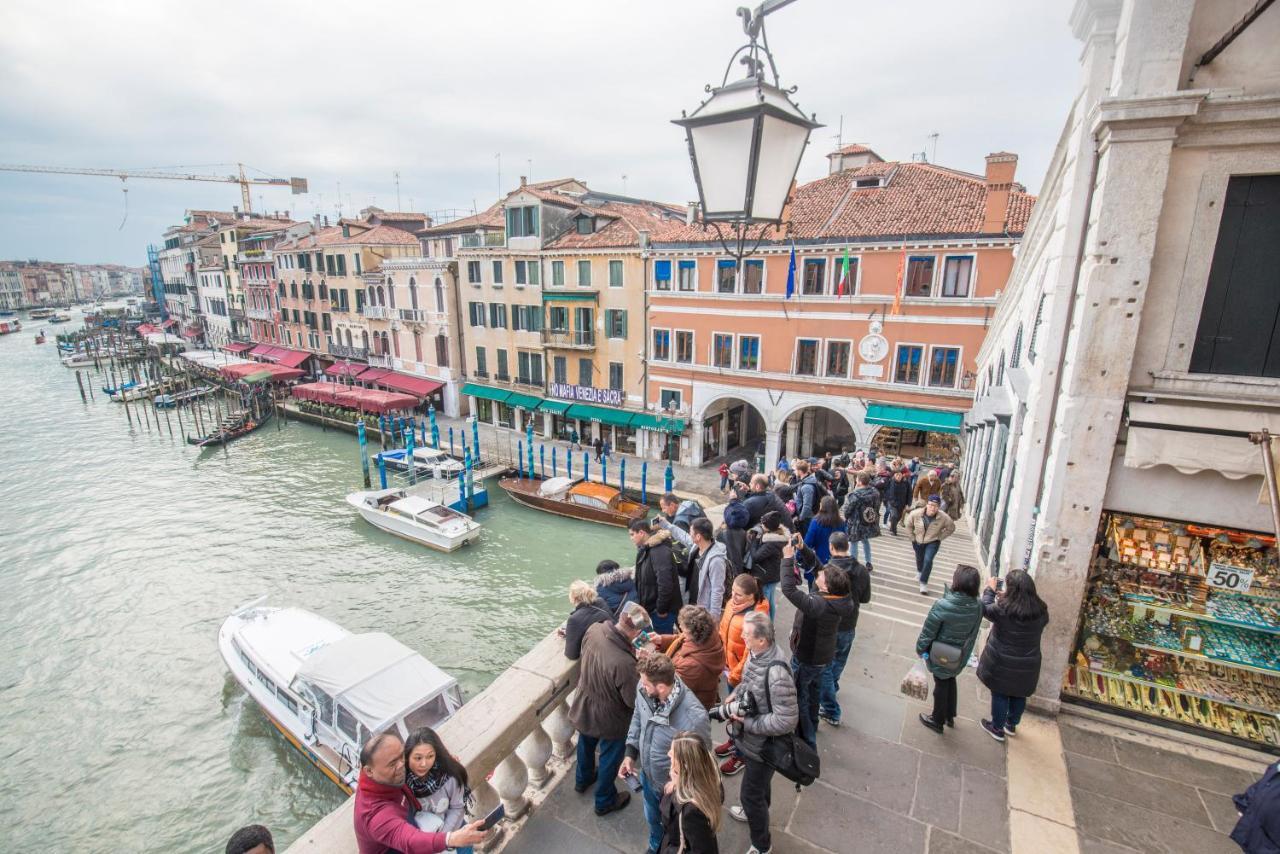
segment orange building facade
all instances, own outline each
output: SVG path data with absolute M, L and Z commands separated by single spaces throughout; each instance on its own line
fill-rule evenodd
M 849 146 L 831 155 L 831 174 L 796 190 L 790 211 L 790 238 L 769 239 L 738 264 L 713 233 L 696 225 L 664 230 L 655 237 L 648 281 L 647 407 L 689 420 L 678 451 L 686 465 L 763 454 L 770 466 L 778 459 L 876 445 L 929 459 L 953 455 L 962 418 L 973 397 L 976 357 L 1034 201 L 1013 179 L 1017 156 L 1002 153 L 988 156 L 985 176 L 920 163 L 886 162 L 864 146 Z M 793 258 L 795 264 L 790 296 L 787 283 Z

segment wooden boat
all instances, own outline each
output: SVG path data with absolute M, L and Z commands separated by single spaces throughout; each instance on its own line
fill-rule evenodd
M 13 333 L 21 331 L 22 327 L 20 321 L 16 319 L 11 320 L 0 320 L 0 335 Z
M 404 489 L 393 489 L 355 492 L 346 496 L 347 502 L 356 509 L 365 520 L 384 531 L 445 552 L 452 552 L 479 539 L 482 527 L 468 516 L 428 497 L 411 493 Z
M 70 315 L 65 313 L 55 313 L 48 318 L 48 322 L 52 324 L 59 324 L 68 322 L 72 319 Z
M 35 344 L 40 345 L 45 343 L 46 339 L 45 335 L 42 333 L 38 333 L 35 337 Z
M 455 678 L 385 633 L 353 634 L 318 614 L 294 607 L 268 607 L 261 598 L 240 607 L 223 622 L 218 633 L 218 648 L 226 669 L 286 740 L 346 793 L 351 794 L 359 775 L 359 750 L 372 733 L 396 732 L 403 739 L 419 727 L 438 727 L 462 706 L 462 694 Z
M 29 316 L 32 319 L 43 319 L 52 317 L 55 313 L 55 309 L 34 309 L 30 311 Z
M 499 484 L 515 501 L 529 507 L 567 517 L 626 527 L 633 519 L 643 519 L 649 510 L 645 505 L 625 499 L 618 489 L 604 484 L 565 477 L 554 477 L 545 480 L 506 477 L 499 479 Z
M 241 437 L 247 435 L 265 424 L 272 417 L 269 408 L 260 419 L 255 420 L 247 410 L 239 410 L 226 415 L 218 426 L 203 438 L 187 436 L 188 443 L 202 448 L 222 445 Z

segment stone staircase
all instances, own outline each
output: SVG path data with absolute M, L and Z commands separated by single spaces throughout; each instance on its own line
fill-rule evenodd
M 975 546 L 966 519 L 957 522 L 955 533 L 943 542 L 935 559 L 929 583 L 930 595 L 921 595 L 916 575 L 914 551 L 903 526 L 899 525 L 899 534 L 895 538 L 884 525 L 880 536 L 872 541 L 872 594 L 870 603 L 861 607 L 861 612 L 914 627 L 920 626 L 934 601 L 942 595 L 944 585 L 949 583 L 956 565 L 960 563 L 976 564 Z M 860 547 L 853 553 L 861 561 L 862 555 Z

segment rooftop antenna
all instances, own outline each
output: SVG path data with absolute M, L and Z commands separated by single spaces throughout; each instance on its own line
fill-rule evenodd
M 497 173 L 498 193 L 498 197 L 502 198 L 502 188 L 501 165 L 501 154 L 496 152 L 495 157 L 497 161 Z
M 927 137 L 932 141 L 932 153 L 931 162 L 937 163 L 936 155 L 937 143 L 940 134 L 936 130 Z
M 842 140 L 843 132 L 843 115 L 841 115 L 839 121 L 837 134 L 835 135 L 836 143 L 836 150 L 839 151 L 843 146 Z
M 400 181 L 400 174 L 398 170 L 394 172 L 396 191 L 396 196 L 397 200 L 396 207 L 397 211 L 401 210 Z
M 628 177 L 625 173 L 621 177 L 623 185 L 623 195 L 627 195 L 628 190 L 627 189 L 627 183 Z
M 337 213 L 339 220 L 342 216 L 342 196 L 341 183 L 339 179 L 337 182 L 337 194 L 338 198 L 336 206 Z
M 528 179 L 531 184 L 533 180 L 532 163 L 531 157 L 526 160 L 527 166 Z

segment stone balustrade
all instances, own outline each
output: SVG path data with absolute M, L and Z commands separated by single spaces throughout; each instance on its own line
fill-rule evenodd
M 531 649 L 438 729 L 445 746 L 466 766 L 476 800 L 475 817 L 486 815 L 501 799 L 507 816 L 486 843 L 485 850 L 496 850 L 514 831 L 533 805 L 544 797 L 558 770 L 565 768 L 573 753 L 574 730 L 568 718 L 569 698 L 577 683 L 579 664 L 564 658 L 564 642 L 554 631 Z M 321 820 L 287 849 L 288 854 L 356 854 L 352 798 Z

